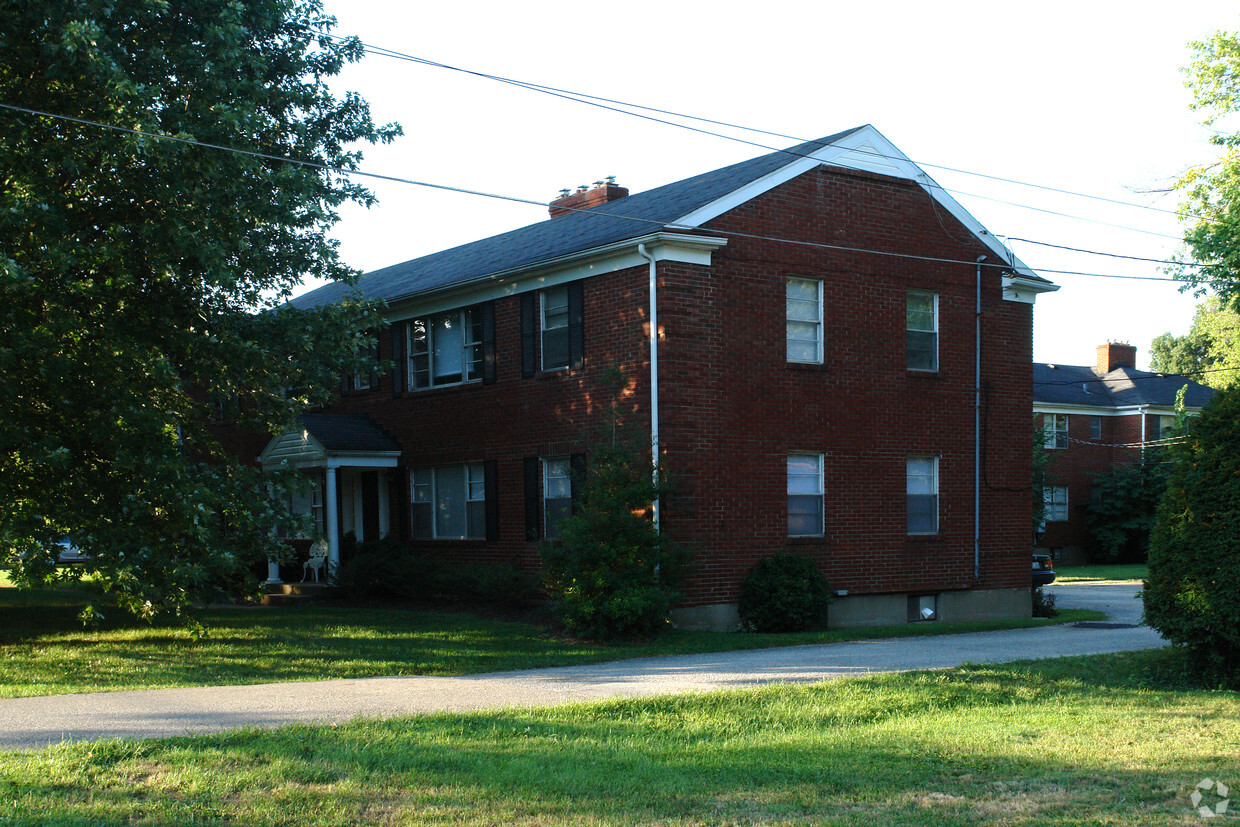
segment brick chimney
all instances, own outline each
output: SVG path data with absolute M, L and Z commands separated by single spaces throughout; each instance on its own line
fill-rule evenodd
M 608 176 L 605 180 L 595 181 L 592 187 L 579 186 L 575 192 L 567 189 L 561 190 L 559 196 L 549 204 L 550 217 L 554 218 L 569 214 L 577 210 L 586 209 L 623 198 L 629 194 L 629 189 L 614 184 L 614 176 Z
M 1100 374 L 1106 374 L 1119 367 L 1135 368 L 1136 347 L 1128 343 L 1109 341 L 1107 343 L 1096 347 L 1096 371 Z

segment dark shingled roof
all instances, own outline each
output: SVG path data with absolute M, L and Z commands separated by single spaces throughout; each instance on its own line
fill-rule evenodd
M 363 299 L 391 301 L 491 275 L 498 274 L 662 230 L 665 225 L 846 136 L 864 127 L 856 127 L 827 137 L 702 174 L 590 208 L 367 273 L 355 285 Z M 306 309 L 333 303 L 349 297 L 355 288 L 334 282 L 290 300 L 289 306 Z
M 400 452 L 400 446 L 366 416 L 336 414 L 304 413 L 299 416 L 299 423 L 329 452 L 363 453 L 368 452 Z
M 1186 385 L 1185 405 L 1194 408 L 1204 407 L 1213 395 L 1213 389 L 1178 375 L 1169 375 L 1146 372 L 1127 367 L 1118 367 L 1103 375 L 1096 373 L 1094 367 L 1039 364 L 1033 364 L 1033 398 L 1036 403 L 1112 407 L 1147 405 L 1170 407 L 1174 405 L 1180 388 Z

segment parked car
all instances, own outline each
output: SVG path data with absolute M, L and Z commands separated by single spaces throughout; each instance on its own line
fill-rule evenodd
M 1050 555 L 1043 553 L 1034 553 L 1032 561 L 1032 586 L 1036 588 L 1050 584 L 1054 582 L 1056 578 L 1056 573 L 1053 569 Z

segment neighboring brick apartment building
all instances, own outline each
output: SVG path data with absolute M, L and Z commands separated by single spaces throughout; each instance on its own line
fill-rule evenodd
M 267 466 L 288 459 L 322 477 L 325 494 L 303 504 L 320 514 L 333 549 L 348 530 L 366 539 L 389 532 L 453 563 L 506 562 L 536 568 L 539 546 L 571 501 L 571 482 L 613 397 L 603 373 L 616 364 L 628 380 L 619 402 L 626 424 L 654 436 L 678 489 L 660 505 L 660 527 L 695 549 L 694 568 L 675 616 L 685 626 L 727 628 L 735 623 L 738 586 L 755 560 L 787 550 L 816 560 L 837 595 L 830 612 L 832 625 L 903 622 L 930 608 L 939 619 L 1027 616 L 1030 610 L 1029 426 L 1032 307 L 1036 294 L 1057 289 L 1010 256 L 968 213 L 872 127 L 864 126 L 634 195 L 608 181 L 561 196 L 537 224 L 369 273 L 356 286 L 364 298 L 385 300 L 390 326 L 379 338 L 397 369 L 347 393 L 325 414 L 307 416 L 304 431 L 275 438 L 262 455 Z M 291 302 L 307 308 L 342 299 L 351 288 L 330 284 Z M 975 368 L 986 396 L 975 391 Z
M 1181 388 L 1187 386 L 1184 403 L 1189 414 L 1199 411 L 1210 399 L 1214 390 L 1180 376 L 1135 370 L 1136 348 L 1128 343 L 1110 342 L 1096 347 L 1096 364 L 1089 366 L 1034 364 L 1033 409 L 1043 429 L 1045 449 L 1052 455 L 1044 494 L 1047 507 L 1045 529 L 1037 547 L 1051 553 L 1055 560 L 1068 564 L 1087 563 L 1089 540 L 1084 505 L 1090 501 L 1094 477 L 1118 464 L 1137 462 L 1158 446 L 1176 417 L 1176 398 Z

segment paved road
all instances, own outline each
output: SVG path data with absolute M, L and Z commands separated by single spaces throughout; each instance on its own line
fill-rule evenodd
M 1153 630 L 1138 626 L 1141 605 L 1134 598 L 1139 586 L 1129 584 L 1065 584 L 1052 589 L 1061 608 L 1094 607 L 1108 614 L 1108 628 L 1061 626 L 921 638 L 863 641 L 739 652 L 641 659 L 585 666 L 542 669 L 451 678 L 399 677 L 102 693 L 0 700 L 0 749 L 33 749 L 67 740 L 88 740 L 109 737 L 141 738 L 205 733 L 245 726 L 271 727 L 294 722 L 342 722 L 359 716 L 378 717 L 521 706 L 537 706 L 589 699 L 693 692 L 774 682 L 808 682 L 869 673 L 952 667 L 961 664 L 1156 648 L 1166 644 Z

